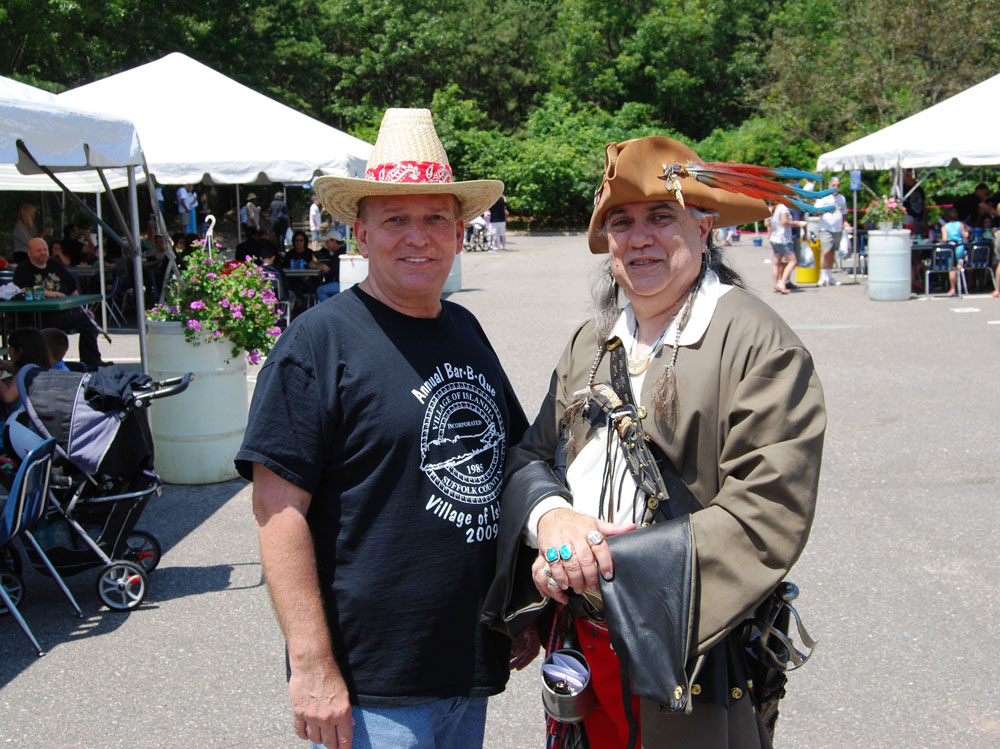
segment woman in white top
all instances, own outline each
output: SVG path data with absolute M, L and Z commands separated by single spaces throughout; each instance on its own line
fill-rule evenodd
M 52 232 L 51 228 L 45 228 L 40 235 L 35 226 L 35 220 L 37 212 L 37 207 L 29 203 L 22 203 L 19 208 L 18 217 L 15 223 L 12 234 L 13 251 L 12 255 L 15 262 L 26 259 L 29 240 L 39 236 L 46 237 Z
M 772 275 L 775 293 L 789 294 L 789 290 L 786 285 L 797 265 L 797 261 L 792 238 L 792 227 L 798 225 L 802 227 L 807 226 L 805 221 L 796 222 L 791 219 L 790 210 L 783 204 L 777 203 L 769 220 L 770 235 L 769 240 L 773 248 Z

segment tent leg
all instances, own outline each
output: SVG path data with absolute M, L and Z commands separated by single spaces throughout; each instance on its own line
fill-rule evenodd
M 242 222 L 240 218 L 240 211 L 241 207 L 240 200 L 240 186 L 235 184 L 236 198 L 236 202 L 237 244 L 242 243 Z
M 128 167 L 128 187 L 131 225 L 131 229 L 135 251 L 133 259 L 134 265 L 134 289 L 136 304 L 137 325 L 139 338 L 141 366 L 143 373 L 148 374 L 148 363 L 145 318 L 144 283 L 141 247 L 139 240 L 139 221 L 135 167 Z
M 98 234 L 98 263 L 99 285 L 101 296 L 101 326 L 104 331 L 108 331 L 108 305 L 106 297 L 106 285 L 105 266 L 104 262 L 105 254 L 103 242 L 103 228 L 100 222 L 98 222 L 97 230 Z M 102 218 L 102 211 L 100 193 L 96 193 L 96 214 L 98 218 Z

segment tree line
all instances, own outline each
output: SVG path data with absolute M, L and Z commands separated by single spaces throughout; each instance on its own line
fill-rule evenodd
M 654 133 L 668 134 L 692 144 L 704 158 L 812 167 L 819 154 L 916 112 L 993 75 L 1000 52 L 1000 17 L 990 5 L 938 0 L 909 4 L 880 0 L 622 0 L 346 0 L 177 0 L 159 5 L 128 0 L 95 0 L 88 2 L 9 0 L 0 9 L 0 74 L 58 92 L 179 51 L 271 97 L 334 126 L 373 142 L 383 110 L 390 106 L 431 106 L 458 178 L 498 177 L 507 183 L 511 212 L 539 224 L 581 224 L 590 211 L 607 142 Z M 196 81 L 179 81 L 171 91 L 149 91 L 148 105 L 183 123 L 194 119 L 204 103 Z M 965 193 L 981 175 L 941 170 L 927 184 L 928 192 Z M 261 139 L 281 136 L 261 131 Z

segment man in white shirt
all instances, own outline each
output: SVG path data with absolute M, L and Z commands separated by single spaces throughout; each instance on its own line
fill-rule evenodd
M 841 282 L 833 280 L 832 271 L 834 263 L 834 253 L 839 247 L 844 228 L 848 225 L 847 218 L 847 204 L 846 199 L 841 193 L 837 192 L 819 199 L 815 203 L 816 207 L 834 206 L 834 210 L 820 214 L 819 222 L 819 232 L 820 248 L 822 252 L 819 286 L 837 285 Z M 833 177 L 828 185 L 839 190 L 840 182 L 839 177 Z
M 198 203 L 198 199 L 192 183 L 178 188 L 176 192 L 180 222 L 180 230 L 185 233 L 193 234 L 197 233 L 196 213 L 195 209 Z
M 320 246 L 320 227 L 322 220 L 320 202 L 318 195 L 313 195 L 312 202 L 309 211 L 310 247 L 314 253 L 319 252 Z

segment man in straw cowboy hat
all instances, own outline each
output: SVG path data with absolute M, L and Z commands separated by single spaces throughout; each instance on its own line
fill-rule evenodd
M 555 369 L 539 415 L 509 457 L 503 497 L 498 577 L 484 607 L 484 616 L 513 635 L 534 618 L 555 647 L 574 639 L 589 662 L 598 704 L 582 723 L 591 747 L 687 747 L 699 749 L 770 746 L 741 663 L 729 660 L 744 648 L 729 636 L 779 584 L 803 549 L 813 517 L 826 419 L 822 391 L 810 356 L 797 337 L 772 309 L 746 290 L 712 241 L 712 225 L 736 226 L 768 215 L 762 196 L 786 198 L 787 189 L 758 177 L 750 165 L 705 165 L 689 147 L 666 137 L 649 137 L 607 146 L 605 170 L 588 230 L 590 252 L 609 255 L 595 294 L 597 316 L 576 330 Z M 550 721 L 550 746 L 578 746 L 579 727 Z
M 287 644 L 295 731 L 300 737 L 332 747 L 475 747 L 482 743 L 487 697 L 503 690 L 509 671 L 510 641 L 478 622 L 481 603 L 494 572 L 500 488 L 507 447 L 519 438 L 527 423 L 506 376 L 480 325 L 468 311 L 439 297 L 462 241 L 464 221 L 482 213 L 500 194 L 504 185 L 495 179 L 456 183 L 427 109 L 391 109 L 386 112 L 364 178 L 322 177 L 314 185 L 328 213 L 353 228 L 359 250 L 370 261 L 368 278 L 299 316 L 282 336 L 259 374 L 245 440 L 236 462 L 243 475 L 254 480 L 253 500 L 266 579 Z

